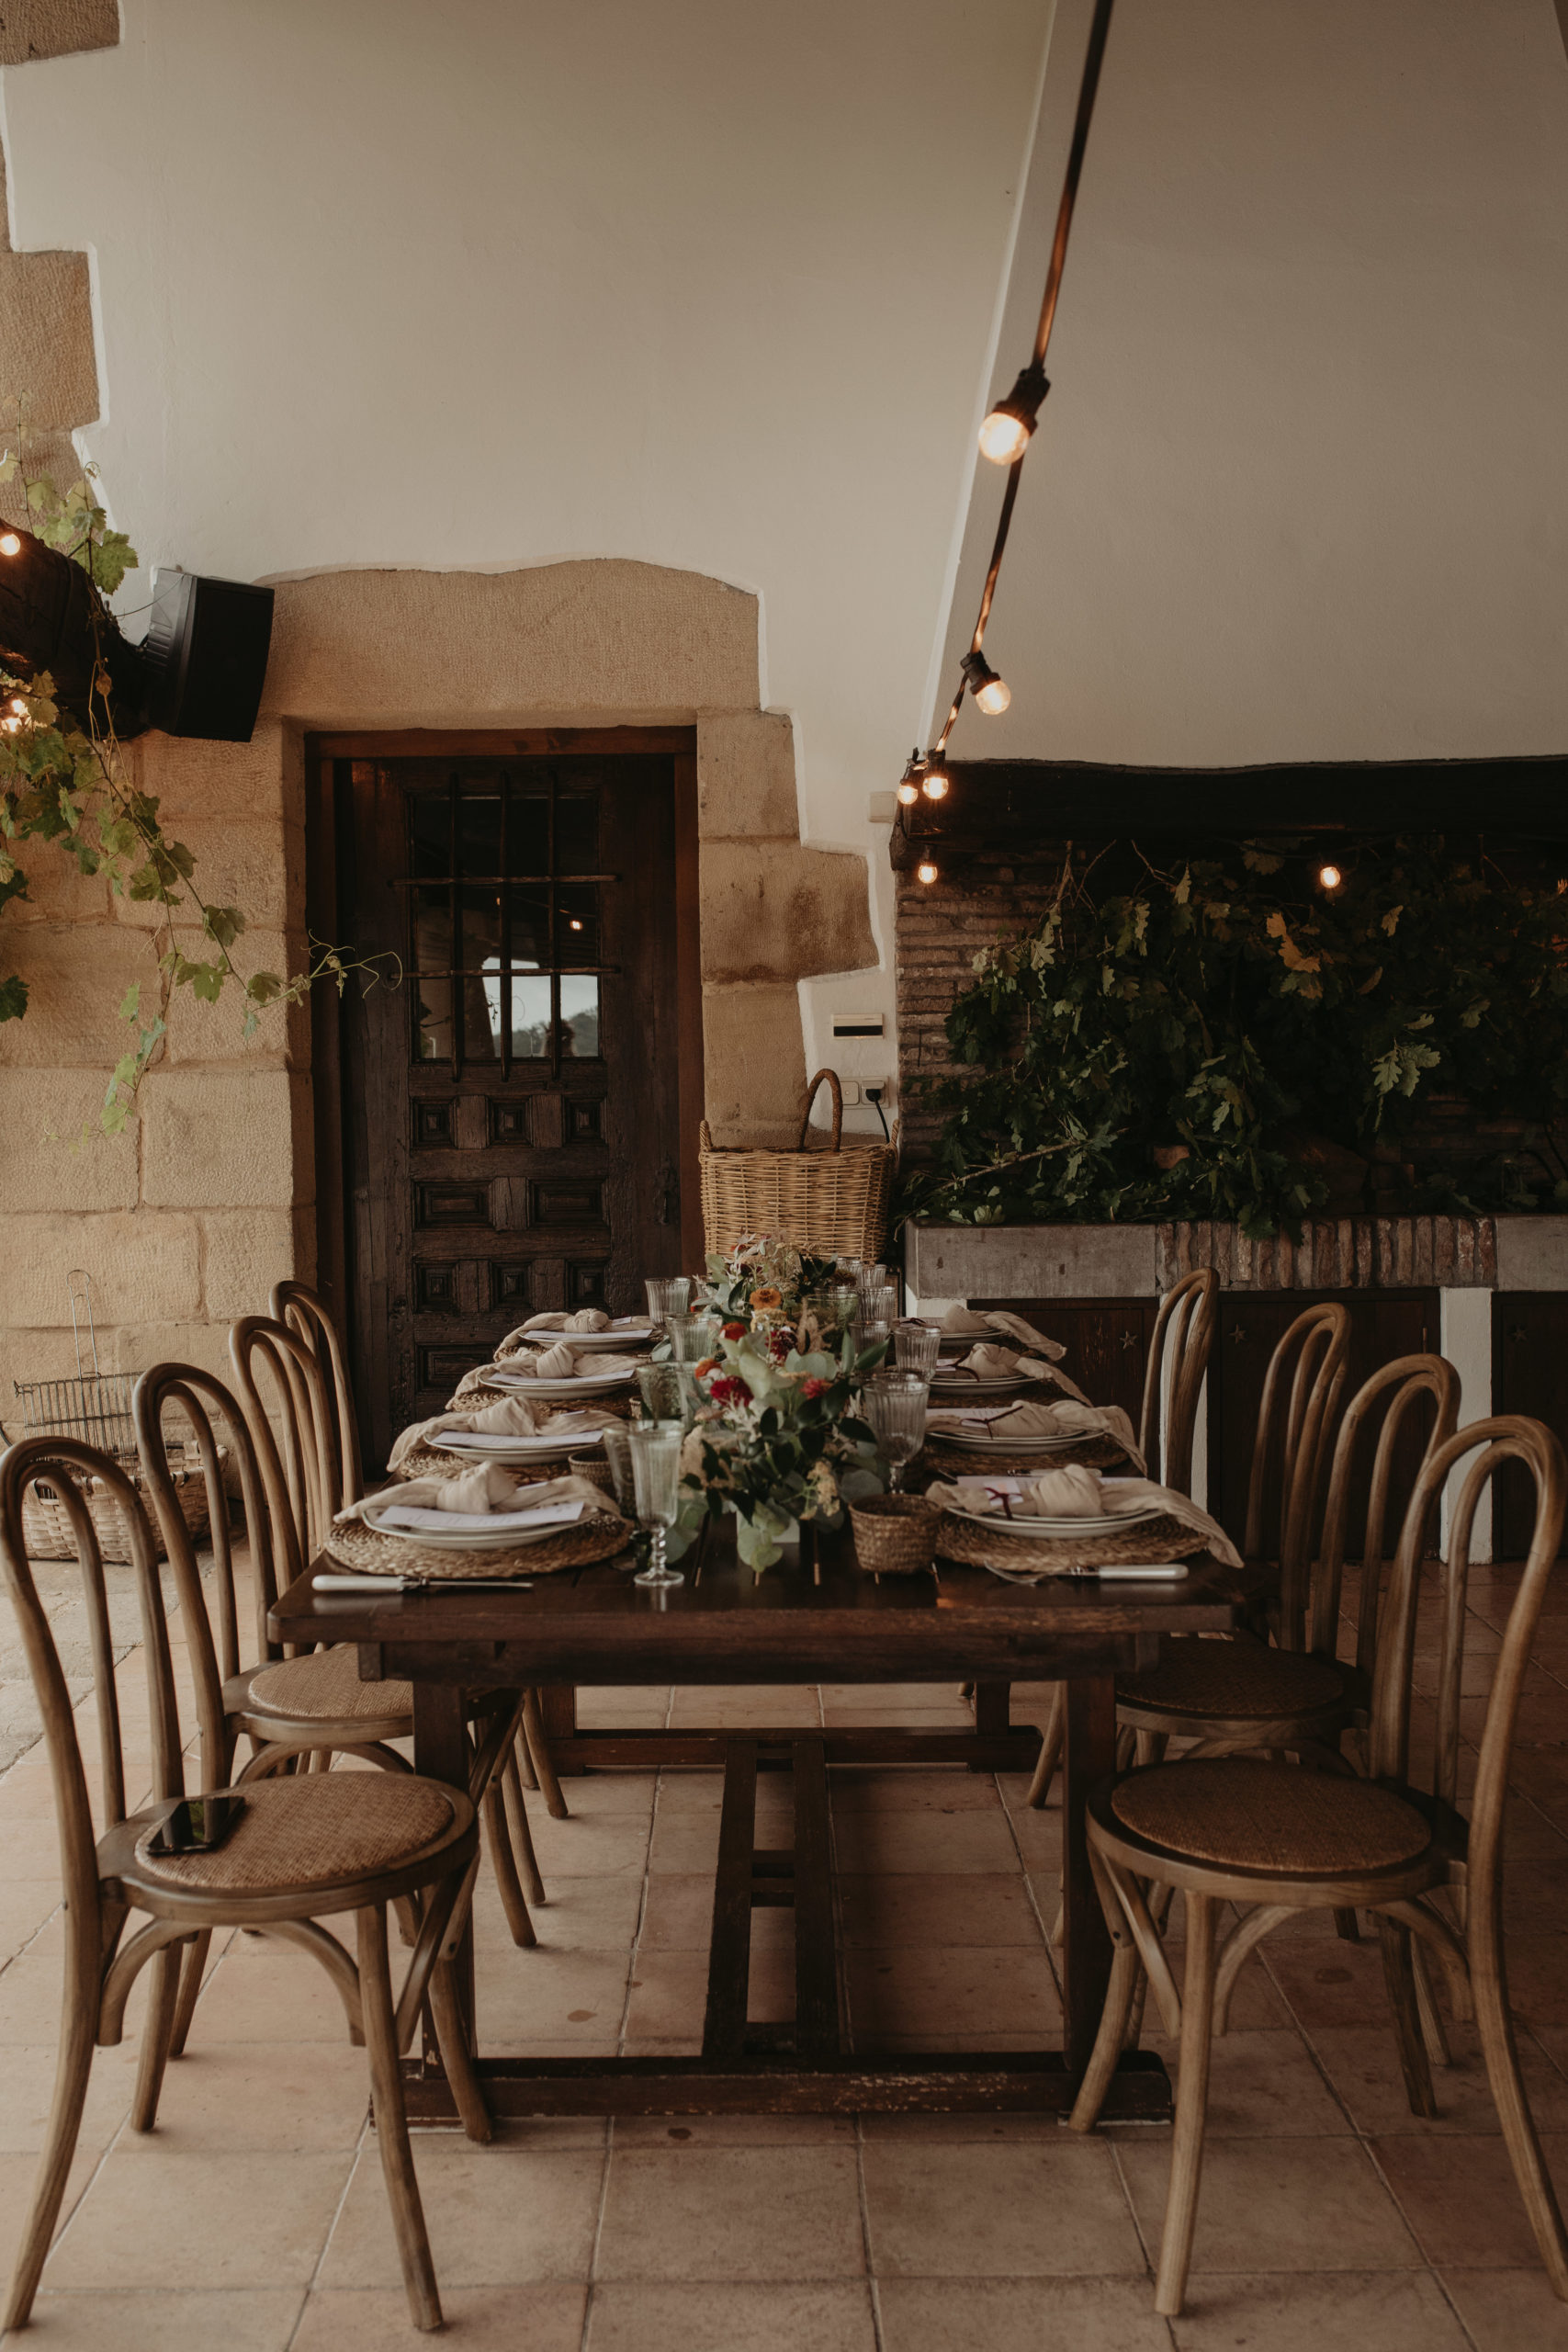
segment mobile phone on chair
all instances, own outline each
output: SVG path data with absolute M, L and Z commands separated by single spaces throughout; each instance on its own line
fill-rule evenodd
M 235 1794 L 216 1794 L 182 1800 L 149 1838 L 148 1851 L 166 1856 L 211 1850 L 221 1845 L 232 1830 L 244 1808 L 244 1798 Z

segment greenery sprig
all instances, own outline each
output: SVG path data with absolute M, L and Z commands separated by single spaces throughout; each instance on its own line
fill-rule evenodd
M 56 844 L 83 876 L 104 876 L 117 896 L 158 908 L 153 942 L 162 934 L 156 1001 L 144 1006 L 141 983 L 130 986 L 118 1010 L 130 1035 L 110 1077 L 99 1116 L 105 1134 L 122 1131 L 145 1073 L 164 1048 L 173 989 L 186 987 L 197 1001 L 215 1005 L 231 987 L 244 1000 L 243 1035 L 254 1035 L 261 1009 L 301 1001 L 319 980 L 330 979 L 343 993 L 352 969 L 381 974 L 312 936 L 304 970 L 291 977 L 265 969 L 241 971 L 232 954 L 247 925 L 241 909 L 209 902 L 197 885 L 193 853 L 161 826 L 158 799 L 128 780 L 114 721 L 107 645 L 115 626 L 106 602 L 140 560 L 126 533 L 111 529 L 92 467 L 62 492 L 47 473 L 30 477 L 27 466 L 28 428 L 20 402 L 10 424 L 14 444 L 0 458 L 0 484 L 19 481 L 36 537 L 82 567 L 92 585 L 88 610 L 95 635 L 95 661 L 83 710 L 65 710 L 48 671 L 21 678 L 0 666 L 0 905 L 28 898 L 28 879 L 14 845 L 32 842 Z M 0 1022 L 22 1018 L 28 1008 L 28 985 L 15 972 L 0 979 Z M 178 945 L 176 930 L 197 931 L 208 952 L 190 956 Z
M 1366 840 L 1346 852 L 1340 886 L 1320 888 L 1317 859 L 1300 840 L 1237 842 L 1162 871 L 1132 845 L 1134 885 L 1097 892 L 1094 869 L 1068 849 L 1051 906 L 1032 931 L 983 950 L 945 1024 L 955 1059 L 972 1069 L 922 1091 L 947 1115 L 931 1164 L 905 1182 L 902 1212 L 960 1222 L 1233 1219 L 1256 1238 L 1291 1229 L 1329 1194 L 1321 1167 L 1337 1151 L 1400 1163 L 1433 1091 L 1463 1097 L 1477 1120 L 1524 1121 L 1521 1147 L 1460 1185 L 1440 1169 L 1405 1184 L 1398 1207 L 1464 1209 L 1568 1206 L 1568 886 L 1529 888 L 1467 847 L 1433 836 Z

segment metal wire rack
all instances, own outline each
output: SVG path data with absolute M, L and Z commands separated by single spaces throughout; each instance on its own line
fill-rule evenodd
M 76 1377 L 13 1384 L 24 1435 L 45 1434 L 75 1437 L 116 1457 L 135 1457 L 136 1448 L 131 1412 L 133 1374 L 104 1374 L 99 1369 L 91 1295 L 92 1280 L 85 1269 L 68 1272 L 67 1281 L 77 1366 Z M 91 1370 L 84 1360 L 84 1326 Z

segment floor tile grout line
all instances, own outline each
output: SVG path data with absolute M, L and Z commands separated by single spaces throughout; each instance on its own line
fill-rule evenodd
M 863 2267 L 872 2322 L 875 2352 L 886 2352 L 886 2340 L 880 2300 L 880 2284 L 874 2266 L 869 2214 L 869 2201 L 864 2172 L 864 2117 L 858 2114 L 854 2117 L 855 2164 L 858 2209 L 861 2226 Z
M 289 2338 L 291 2347 L 304 2321 L 310 2297 L 317 2290 L 334 2234 L 367 2149 L 372 2128 L 367 2102 L 367 2112 L 347 2168 L 341 2191 L 329 2222 L 309 2280 L 306 2284 L 303 2301 Z

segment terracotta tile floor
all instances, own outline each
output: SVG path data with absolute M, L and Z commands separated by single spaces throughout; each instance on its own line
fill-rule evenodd
M 1524 2223 L 1472 2040 L 1459 2031 L 1438 2122 L 1412 2119 L 1404 2103 L 1373 1949 L 1340 1942 L 1321 1922 L 1276 1936 L 1249 1964 L 1214 2065 L 1210 2147 L 1189 2313 L 1170 2326 L 1152 2314 L 1149 2273 L 1167 2173 L 1166 2134 L 1128 2129 L 1083 2140 L 1033 2119 L 731 2119 L 514 2126 L 485 2150 L 442 2133 L 417 2137 L 416 2155 L 452 2338 L 488 2352 L 1309 2352 L 1339 2340 L 1390 2352 L 1568 2352 L 1568 2310 L 1551 2298 Z M 38 2352 L 365 2352 L 412 2342 L 367 2114 L 363 2056 L 347 2048 L 336 1997 L 308 1958 L 240 1937 L 215 1953 L 187 2056 L 170 2071 L 157 2132 L 140 2140 L 125 2126 L 136 2041 L 99 2054 L 62 2230 L 36 2312 Z M 1023 1811 L 1021 1782 L 942 1770 L 835 1775 L 847 1999 L 856 2032 L 899 2048 L 933 2034 L 980 2048 L 1053 2033 L 1060 2012 L 1044 1926 L 1054 1905 L 1058 1815 Z M 717 1776 L 602 1777 L 569 1783 L 569 1823 L 529 1803 L 548 1892 L 536 1953 L 512 1948 L 487 1873 L 479 1893 L 479 1979 L 487 2044 L 562 2052 L 691 2050 L 700 2032 Z M 1546 1619 L 1516 1767 L 1508 1914 L 1520 2041 L 1540 2126 L 1568 2189 L 1568 1649 Z M 48 1772 L 35 1746 L 0 1775 L 0 2258 L 6 2262 L 51 2095 L 61 1949 Z M 584 1718 L 626 1723 L 757 1718 L 755 1693 L 642 1690 L 584 1694 Z M 787 2015 L 791 1956 L 787 1914 L 758 1913 L 752 2013 Z M 1493 1654 L 1513 1581 L 1500 1569 L 1478 1576 L 1472 1596 L 1476 1659 Z M 852 1719 L 857 1694 L 841 1687 L 768 1697 L 769 1719 Z M 120 1664 L 130 1748 L 146 1756 L 139 1651 Z M 951 1693 L 919 1691 L 922 1718 L 962 1722 Z M 761 1804 L 787 1837 L 787 1790 L 765 1779 Z M 1018 1713 L 1037 1715 L 1045 1692 L 1020 1690 Z

